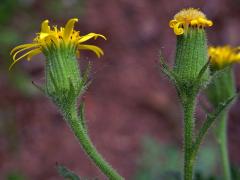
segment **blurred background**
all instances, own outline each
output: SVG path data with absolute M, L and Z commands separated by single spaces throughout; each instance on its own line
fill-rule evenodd
M 93 68 L 91 74 L 92 83 L 84 96 L 86 104 L 86 115 L 90 135 L 97 148 L 110 163 L 127 179 L 135 179 L 140 180 L 177 178 L 182 168 L 182 130 L 181 111 L 174 87 L 160 71 L 159 64 L 159 54 L 161 50 L 169 66 L 173 64 L 175 45 L 175 35 L 167 24 L 176 12 L 183 8 L 190 7 L 200 8 L 214 23 L 213 27 L 207 29 L 209 44 L 216 45 L 230 44 L 234 46 L 240 45 L 240 0 L 200 0 L 196 1 L 184 0 L 117 0 L 40 0 L 0 0 L 0 180 L 52 180 L 61 179 L 56 170 L 56 163 L 63 164 L 81 176 L 92 178 L 106 179 L 85 155 L 77 141 L 52 103 L 33 85 L 32 81 L 39 85 L 44 84 L 44 57 L 40 55 L 33 58 L 30 63 L 24 60 L 14 66 L 13 71 L 7 71 L 11 61 L 9 53 L 12 48 L 19 44 L 31 42 L 35 35 L 40 29 L 41 22 L 45 19 L 49 19 L 51 24 L 63 26 L 69 18 L 78 17 L 80 20 L 75 27 L 83 34 L 93 32 L 105 34 L 108 41 L 98 40 L 95 43 L 104 49 L 105 55 L 98 60 L 93 53 L 83 52 L 80 59 L 81 69 L 84 69 L 89 61 L 93 63 Z M 198 179 L 213 179 L 221 176 L 220 159 L 213 133 L 209 133 L 199 154 L 197 169 Z M 239 111 L 240 99 L 238 99 L 230 111 L 229 128 L 229 148 L 231 163 L 235 174 L 240 164 L 240 115 Z M 235 64 L 237 88 L 240 87 L 240 66 Z M 197 124 L 201 124 L 205 113 L 199 108 L 197 115 Z

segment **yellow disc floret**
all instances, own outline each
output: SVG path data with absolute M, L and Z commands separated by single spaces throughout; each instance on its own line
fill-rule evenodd
M 16 47 L 11 51 L 10 55 L 12 55 L 13 61 L 13 62 L 10 67 L 11 68 L 15 63 L 24 58 L 28 59 L 29 60 L 34 56 L 43 52 L 49 48 L 49 47 L 53 46 L 57 48 L 64 46 L 64 47 L 75 48 L 76 52 L 76 56 L 77 55 L 79 54 L 79 50 L 90 50 L 92 51 L 99 57 L 104 54 L 101 48 L 98 47 L 93 45 L 81 44 L 84 42 L 90 39 L 100 37 L 106 40 L 105 36 L 101 35 L 102 34 L 91 33 L 81 36 L 79 31 L 74 30 L 74 24 L 79 21 L 78 20 L 77 18 L 72 18 L 66 23 L 65 27 L 56 28 L 58 27 L 54 25 L 51 29 L 49 25 L 48 26 L 49 21 L 45 19 L 42 23 L 41 28 L 41 32 L 36 34 L 36 36 L 33 41 L 32 43 L 27 44 L 23 44 Z M 18 55 L 21 54 L 20 56 Z
M 204 13 L 203 13 L 197 9 L 191 8 L 187 8 L 189 9 L 184 9 L 182 10 L 174 16 L 174 19 L 169 22 L 169 26 L 173 29 L 175 34 L 177 35 L 181 35 L 185 33 L 187 33 L 188 27 L 195 27 L 200 28 L 209 27 L 213 25 L 213 23 L 212 21 L 207 19 Z
M 228 45 L 224 45 L 226 46 L 219 46 L 215 47 L 211 46 L 208 48 L 209 58 L 210 56 L 210 61 L 213 67 L 218 68 L 216 69 L 221 69 L 227 66 L 237 62 L 240 62 L 240 47 L 234 48 Z

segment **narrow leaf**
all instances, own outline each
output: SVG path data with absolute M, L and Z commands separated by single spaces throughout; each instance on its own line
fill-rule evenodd
M 194 159 L 195 158 L 201 144 L 202 143 L 205 136 L 211 126 L 222 112 L 227 108 L 239 94 L 237 94 L 232 97 L 231 97 L 223 103 L 222 103 L 216 108 L 214 112 L 208 114 L 206 119 L 201 128 L 197 136 L 194 145 L 193 143 L 192 152 L 192 159 Z
M 198 75 L 194 84 L 194 88 L 197 90 L 199 90 L 201 83 L 202 78 L 204 74 L 208 68 L 210 63 L 209 59 L 208 62 L 203 66 L 198 74 Z
M 179 89 L 178 83 L 178 79 L 176 75 L 168 66 L 165 62 L 163 57 L 160 51 L 160 60 L 159 60 L 161 67 L 161 71 L 172 81 L 176 88 L 178 92 L 180 92 Z
M 197 79 L 199 82 L 206 71 L 209 66 L 210 62 L 209 60 L 202 68 L 199 73 Z
M 161 52 L 160 55 L 160 64 L 162 68 L 161 69 L 164 74 L 172 81 L 175 82 L 175 77 L 173 73 L 165 62 L 163 57 L 162 56 Z
M 57 163 L 57 170 L 60 176 L 61 174 L 62 178 L 63 176 L 65 180 L 80 180 L 80 177 L 79 177 L 73 172 L 64 166 L 62 165 L 58 165 Z

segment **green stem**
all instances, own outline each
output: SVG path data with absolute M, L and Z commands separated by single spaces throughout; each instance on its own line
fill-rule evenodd
M 82 146 L 82 147 L 86 153 L 99 169 L 111 180 L 123 180 L 124 178 L 119 175 L 116 171 L 116 170 L 111 167 L 108 162 L 105 161 L 103 157 L 99 154 L 91 141 L 85 129 L 79 119 L 78 116 L 75 106 L 72 106 L 70 110 L 66 113 L 63 114 L 65 114 L 65 118 L 69 124 L 72 130 Z
M 217 136 L 220 149 L 221 158 L 222 162 L 222 166 L 224 175 L 224 179 L 227 180 L 231 180 L 230 164 L 229 162 L 228 149 L 227 132 L 227 114 L 228 114 L 225 110 L 221 115 L 219 119 L 220 121 L 217 130 Z
M 192 148 L 193 140 L 194 122 L 195 103 L 195 97 L 193 96 L 187 98 L 186 102 L 183 103 L 184 113 L 184 180 L 192 180 L 193 176 L 193 173 L 194 159 L 191 158 Z

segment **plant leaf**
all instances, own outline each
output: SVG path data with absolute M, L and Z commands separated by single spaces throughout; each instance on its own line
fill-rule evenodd
M 203 140 L 203 139 L 211 126 L 215 121 L 220 114 L 228 107 L 239 94 L 236 94 L 232 97 L 231 97 L 225 101 L 226 102 L 220 104 L 213 112 L 208 114 L 207 117 L 200 130 L 192 147 L 192 155 L 191 155 L 193 159 L 195 158 L 201 144 Z
M 210 60 L 208 60 L 208 62 L 203 66 L 198 74 L 198 75 L 194 84 L 195 89 L 198 90 L 201 86 L 201 81 L 204 74 L 208 68 L 210 63 Z
M 57 170 L 60 176 L 61 174 L 62 178 L 63 176 L 65 180 L 80 180 L 80 177 L 78 176 L 73 172 L 64 166 L 62 165 L 58 165 L 57 163 Z
M 179 84 L 178 86 L 179 82 L 178 84 L 178 79 L 176 75 L 168 66 L 165 62 L 163 57 L 160 51 L 160 60 L 159 60 L 161 67 L 161 71 L 172 81 L 176 88 L 179 94 L 180 93 Z

